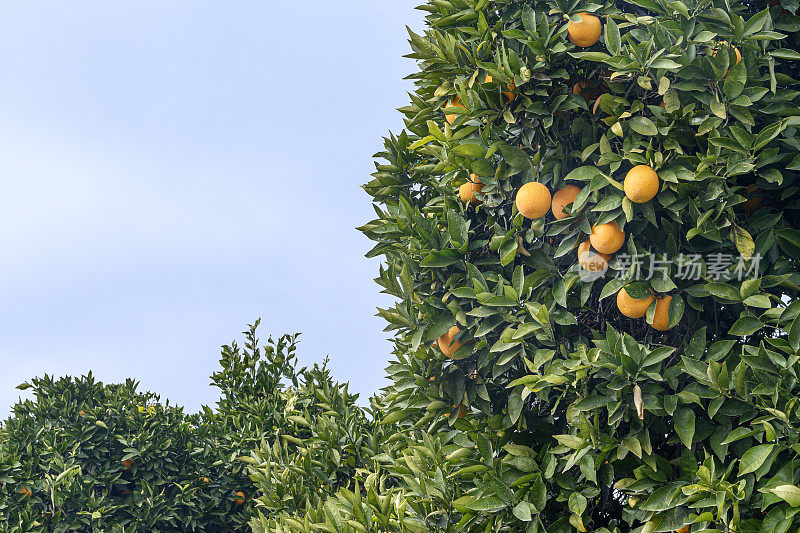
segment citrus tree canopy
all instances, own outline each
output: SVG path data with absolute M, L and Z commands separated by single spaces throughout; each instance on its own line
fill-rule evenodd
M 800 442 L 800 362 L 800 42 L 797 0 L 762 2 L 665 0 L 595 3 L 589 1 L 433 0 L 419 7 L 428 13 L 425 34 L 410 32 L 416 89 L 403 112 L 406 130 L 387 138 L 372 180 L 364 187 L 374 200 L 377 217 L 360 229 L 377 244 L 368 255 L 386 259 L 377 281 L 398 303 L 380 311 L 396 341 L 384 421 L 405 436 L 386 443 L 388 462 L 373 473 L 397 502 L 397 531 L 795 531 L 800 523 Z M 320 528 L 337 532 L 336 516 L 377 532 L 343 496 L 332 512 L 318 518 Z M 363 507 L 383 517 L 379 500 L 364 498 Z
M 179 531 L 248 532 L 258 490 L 247 474 L 248 465 L 241 459 L 291 425 L 286 416 L 315 402 L 314 382 L 321 389 L 334 387 L 325 366 L 296 369 L 296 336 L 285 335 L 261 345 L 256 336 L 257 323 L 247 330 L 243 347 L 234 342 L 222 350 L 219 369 L 211 377 L 212 385 L 220 389 L 221 398 L 215 410 L 205 406 L 199 414 L 188 414 L 149 392 L 140 392 L 134 379 L 121 384 L 104 385 L 91 375 L 77 378 L 43 376 L 18 387 L 32 390 L 35 398 L 15 404 L 11 417 L 0 426 L 0 532 L 83 531 L 170 532 Z

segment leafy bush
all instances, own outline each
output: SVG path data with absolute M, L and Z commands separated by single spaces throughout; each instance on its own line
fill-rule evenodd
M 269 531 L 276 515 L 287 516 L 299 513 L 323 517 L 322 505 L 328 497 L 340 490 L 347 494 L 351 490 L 358 492 L 357 485 L 363 486 L 380 451 L 380 443 L 386 434 L 376 422 L 376 408 L 365 410 L 356 404 L 357 395 L 349 394 L 347 385 L 334 383 L 325 364 L 310 369 L 303 374 L 299 388 L 285 392 L 286 412 L 286 424 L 281 427 L 273 442 L 264 442 L 247 458 L 243 458 L 250 466 L 251 477 L 261 495 L 258 499 L 259 516 L 251 522 L 254 532 Z
M 432 0 L 419 7 L 428 13 L 425 35 L 411 34 L 412 55 L 420 65 L 410 105 L 403 108 L 406 130 L 387 139 L 373 178 L 365 187 L 376 203 L 377 218 L 360 229 L 377 244 L 368 255 L 385 257 L 378 282 L 398 303 L 380 312 L 395 333 L 396 348 L 383 413 L 387 429 L 368 482 L 341 489 L 320 508 L 276 523 L 276 530 L 365 531 L 787 531 L 798 527 L 800 469 L 797 461 L 800 354 L 800 146 L 798 142 L 800 53 L 798 3 L 658 0 L 598 4 L 580 0 Z M 554 192 L 572 184 L 581 191 L 566 203 L 566 217 L 538 213 L 551 201 L 540 189 L 522 201 L 517 196 L 524 183 L 539 182 Z M 586 239 L 608 266 L 607 273 L 592 276 L 580 263 L 575 250 Z M 569 26 L 589 19 L 592 12 L 602 24 L 601 40 L 568 37 Z M 656 171 L 657 182 L 624 178 L 638 164 Z M 633 315 L 643 305 L 645 318 L 627 318 L 613 302 L 622 288 L 620 308 Z M 610 222 L 625 232 L 620 251 L 611 245 L 618 235 Z M 639 278 L 630 258 L 647 257 Z M 393 519 L 391 528 L 376 524 L 376 515 Z
M 133 379 L 117 385 L 103 385 L 90 374 L 80 378 L 37 378 L 19 388 L 33 388 L 34 399 L 18 403 L 0 431 L 0 531 L 126 530 L 133 531 L 246 531 L 252 515 L 255 490 L 243 463 L 235 458 L 248 454 L 264 439 L 272 439 L 286 423 L 285 386 L 295 387 L 306 369 L 296 369 L 296 335 L 280 337 L 261 346 L 256 336 L 257 323 L 247 330 L 243 349 L 235 343 L 222 349 L 221 369 L 212 375 L 212 384 L 222 391 L 217 410 L 205 406 L 201 413 L 189 415 L 150 392 L 141 393 Z M 311 391 L 307 389 L 295 394 L 303 404 Z M 237 504 L 238 492 L 244 493 L 244 505 Z

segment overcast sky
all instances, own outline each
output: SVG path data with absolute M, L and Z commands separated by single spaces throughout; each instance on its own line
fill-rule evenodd
M 335 376 L 366 397 L 381 387 L 390 347 L 374 307 L 388 303 L 373 281 L 379 262 L 363 258 L 371 243 L 354 229 L 374 216 L 368 196 L 360 188 L 374 168 L 371 157 L 389 130 L 398 131 L 403 123 L 396 108 L 407 104 L 411 82 L 401 79 L 416 68 L 408 58 L 406 24 L 420 31 L 423 13 L 413 9 L 419 0 L 278 1 L 99 1 L 4 3 L 0 31 L 0 60 L 3 64 L 0 97 L 0 242 L 0 420 L 21 393 L 13 387 L 42 373 L 79 375 L 91 370 L 106 383 L 134 377 L 151 390 L 193 411 L 216 400 L 218 391 L 208 386 L 210 374 L 216 369 L 220 345 L 230 343 L 253 320 L 262 317 L 261 335 L 302 332 L 299 354 L 304 364 L 330 357 Z

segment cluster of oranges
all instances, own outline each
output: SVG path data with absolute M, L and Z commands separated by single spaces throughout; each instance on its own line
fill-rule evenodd
M 569 184 L 552 194 L 545 184 L 530 181 L 518 188 L 515 198 L 515 205 L 522 216 L 531 220 L 543 217 L 550 211 L 557 221 L 571 215 L 563 210 L 575 201 L 581 191 L 577 185 Z M 614 255 L 624 244 L 626 235 L 614 220 L 603 224 L 594 225 L 590 234 L 578 246 L 578 262 L 583 271 L 603 273 Z M 648 202 L 656 196 L 660 188 L 660 179 L 653 168 L 643 163 L 630 169 L 624 178 L 623 189 L 626 197 L 630 202 L 640 204 Z M 622 314 L 631 318 L 641 318 L 645 316 L 648 308 L 656 299 L 654 295 L 642 300 L 633 299 L 624 288 L 618 292 L 617 305 Z M 476 174 L 471 174 L 470 179 L 459 187 L 459 196 L 462 202 L 471 205 L 478 205 L 482 202 L 475 195 L 483 191 L 483 184 Z M 668 311 L 671 303 L 671 296 L 665 296 L 657 301 L 652 326 L 661 332 L 669 329 Z M 463 343 L 454 339 L 459 330 L 455 325 L 435 343 L 445 356 L 451 357 Z
M 543 183 L 530 182 L 521 186 L 516 193 L 515 204 L 519 213 L 524 217 L 532 220 L 541 218 L 551 211 L 555 219 L 560 220 L 571 215 L 563 209 L 575 201 L 581 190 L 577 185 L 569 184 L 552 194 Z M 578 247 L 578 262 L 584 270 L 601 272 L 605 270 L 613 255 L 625 244 L 625 233 L 614 220 L 606 223 L 593 226 L 591 234 Z M 646 203 L 656 196 L 660 187 L 660 179 L 652 167 L 641 164 L 633 167 L 626 175 L 623 186 L 625 195 L 631 203 Z M 568 38 L 575 46 L 586 48 L 598 42 L 602 33 L 602 23 L 598 17 L 584 12 L 578 14 L 579 22 L 570 21 L 567 30 Z M 645 316 L 649 307 L 656 299 L 653 294 L 642 300 L 631 297 L 624 287 L 617 293 L 617 306 L 622 314 L 631 318 L 641 318 Z M 461 330 L 455 325 L 432 343 L 448 358 L 452 358 L 457 350 L 466 343 L 457 337 Z M 458 194 L 461 201 L 469 205 L 476 206 L 482 203 L 476 195 L 482 193 L 484 185 L 474 172 L 467 181 L 459 187 Z M 667 331 L 669 325 L 668 312 L 672 297 L 667 295 L 656 302 L 655 315 L 652 325 L 656 330 Z M 573 94 L 580 95 L 588 100 L 595 99 L 595 112 L 602 84 L 579 81 L 573 87 Z M 512 82 L 503 93 L 510 103 L 516 98 L 515 87 Z M 447 103 L 451 107 L 465 107 L 457 95 Z M 456 114 L 446 114 L 448 124 L 455 122 Z M 466 411 L 463 405 L 459 407 L 458 418 L 463 417 Z M 737 64 L 741 57 L 739 51 L 734 47 Z M 492 77 L 487 74 L 484 83 L 492 83 Z
M 565 206 L 575 201 L 581 189 L 571 184 L 559 190 L 551 196 L 549 189 L 541 183 L 531 182 L 523 185 L 517 192 L 515 203 L 520 214 L 529 219 L 542 218 L 549 210 L 558 221 L 569 215 L 563 211 Z M 588 238 L 578 245 L 578 262 L 582 269 L 591 272 L 604 272 L 613 255 L 625 244 L 625 233 L 614 220 L 606 223 L 593 226 Z M 646 203 L 656 196 L 660 187 L 660 180 L 656 172 L 650 166 L 641 164 L 632 168 L 625 177 L 623 187 L 627 199 L 634 203 Z M 623 289 L 619 292 L 617 300 L 619 310 L 626 316 L 633 318 L 645 317 L 649 305 L 656 299 L 653 295 L 644 300 L 635 300 Z M 651 325 L 657 330 L 666 331 L 669 323 L 668 312 L 672 296 L 666 296 L 657 301 L 654 321 Z

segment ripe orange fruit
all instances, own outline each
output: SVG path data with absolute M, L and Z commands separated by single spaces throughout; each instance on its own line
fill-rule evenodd
M 583 80 L 577 82 L 573 85 L 572 92 L 575 95 L 580 95 L 585 100 L 587 104 L 591 101 L 597 99 L 601 93 L 601 83 L 594 81 L 589 81 Z
M 651 293 L 647 298 L 641 300 L 632 298 L 624 287 L 617 293 L 617 307 L 622 314 L 630 318 L 641 318 L 645 316 L 648 308 L 655 298 Z
M 449 103 L 449 107 L 460 107 L 465 108 L 465 106 L 460 103 L 460 95 L 456 95 Z M 450 125 L 455 121 L 457 115 L 455 114 L 447 114 L 445 118 Z
M 589 236 L 590 244 L 598 251 L 607 254 L 612 254 L 618 251 L 624 243 L 625 239 L 625 233 L 619 227 L 615 220 L 601 225 L 595 225 L 592 232 Z
M 517 192 L 515 202 L 519 212 L 526 218 L 531 219 L 541 218 L 550 210 L 552 198 L 549 189 L 543 184 L 536 182 L 530 182 L 523 185 Z
M 449 329 L 448 332 L 438 337 L 437 342 L 439 348 L 446 357 L 451 358 L 454 354 L 464 343 L 460 340 L 454 340 L 456 336 L 461 330 L 455 325 Z
M 657 301 L 655 310 L 655 314 L 651 326 L 660 331 L 667 331 L 669 329 L 669 309 L 671 304 L 672 296 L 667 295 Z
M 472 205 L 478 205 L 482 202 L 475 197 L 475 192 L 481 193 L 483 186 L 476 174 L 470 174 L 470 180 L 459 187 L 459 196 L 462 202 L 471 204 Z
M 552 197 L 551 210 L 556 219 L 562 219 L 568 216 L 563 210 L 565 206 L 573 202 L 582 189 L 572 184 L 570 184 L 565 187 L 555 192 Z
M 462 404 L 459 407 L 457 418 L 460 419 L 464 418 L 468 412 L 468 410 L 466 406 Z M 450 414 L 451 413 L 445 413 L 445 417 L 449 418 Z M 454 405 L 452 406 L 454 409 L 458 406 Z
M 484 83 L 490 83 L 493 81 L 493 77 L 489 74 L 487 73 L 485 78 Z
M 234 500 L 235 504 L 240 506 L 244 504 L 246 499 L 245 495 L 242 491 L 238 491 L 234 494 L 239 497 Z
M 589 47 L 596 43 L 599 39 L 602 31 L 602 27 L 600 19 L 593 15 L 586 13 L 580 13 L 581 22 L 576 23 L 571 21 L 568 26 L 568 37 L 571 42 L 577 46 L 582 47 Z
M 655 197 L 659 189 L 660 181 L 656 172 L 649 165 L 637 165 L 630 170 L 625 177 L 623 186 L 625 194 L 631 202 L 638 203 L 644 203 Z
M 210 479 L 202 476 L 198 478 L 198 480 L 201 484 L 206 485 L 210 483 Z
M 32 493 L 31 492 L 27 487 L 23 486 L 22 486 L 19 491 L 19 492 L 23 497 L 27 497 L 31 496 Z
M 85 416 L 85 411 L 83 410 L 80 411 L 80 416 Z
M 750 184 L 752 185 L 748 185 L 745 191 L 745 195 L 748 199 L 743 203 L 741 204 L 742 208 L 749 214 L 753 213 L 761 207 L 763 203 L 763 199 L 755 193 L 760 189 L 754 184 Z
M 590 249 L 590 241 L 586 240 L 579 245 L 578 250 L 578 260 L 581 268 L 589 272 L 603 272 L 606 270 L 611 257 L 609 254 L 599 253 Z
M 689 533 L 690 529 L 690 525 L 686 525 L 674 531 L 677 533 Z
M 126 470 L 131 470 L 133 463 L 133 461 L 131 460 L 122 460 L 121 463 L 125 469 Z
M 506 85 L 507 91 L 503 91 L 503 93 L 506 97 L 508 99 L 509 103 L 514 101 L 516 99 L 516 95 L 515 91 L 516 87 L 513 81 L 507 84 Z

